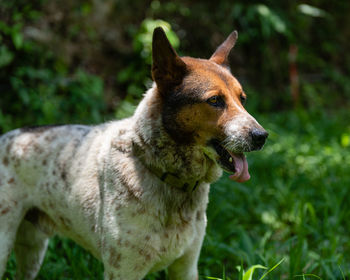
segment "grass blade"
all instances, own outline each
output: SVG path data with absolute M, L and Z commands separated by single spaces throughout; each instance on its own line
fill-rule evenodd
M 252 280 L 253 274 L 256 268 L 257 269 L 264 269 L 266 270 L 267 268 L 261 265 L 254 265 L 250 267 L 247 271 L 247 272 L 244 273 L 243 280 Z
M 262 277 L 258 280 L 262 280 L 263 279 L 271 272 L 282 263 L 285 259 L 284 257 L 283 259 L 282 259 L 275 265 L 262 275 Z
M 345 280 L 346 280 L 345 276 L 342 269 L 341 270 L 341 266 L 339 264 L 339 269 L 342 275 L 342 279 Z
M 296 275 L 293 277 L 303 277 L 301 278 L 305 279 L 305 277 L 313 277 L 319 279 L 323 280 L 322 279 L 322 278 L 314 274 L 303 274 L 301 275 Z

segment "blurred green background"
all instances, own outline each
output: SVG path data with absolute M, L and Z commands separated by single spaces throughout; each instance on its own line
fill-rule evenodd
M 232 30 L 237 29 L 240 37 L 230 58 L 232 72 L 241 82 L 248 96 L 247 108 L 271 134 L 263 151 L 247 155 L 252 179 L 244 185 L 229 181 L 226 174 L 212 187 L 208 212 L 208 228 L 199 264 L 200 280 L 210 276 L 225 279 L 243 279 L 243 272 L 257 263 L 267 268 L 257 268 L 252 279 L 258 279 L 278 262 L 283 261 L 264 279 L 350 279 L 350 35 L 350 1 L 341 0 L 285 1 L 272 0 L 260 1 L 201 1 L 53 0 L 0 0 L 0 134 L 21 126 L 60 123 L 97 123 L 129 116 L 150 84 L 151 36 L 154 27 L 160 25 L 166 29 L 168 37 L 181 55 L 208 58 Z M 38 279 L 102 279 L 102 266 L 86 252 L 66 239 L 54 238 L 51 243 Z M 15 263 L 12 255 L 4 279 L 13 279 Z M 147 279 L 167 279 L 166 273 L 157 273 Z

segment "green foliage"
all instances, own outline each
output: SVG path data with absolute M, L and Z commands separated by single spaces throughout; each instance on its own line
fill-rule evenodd
M 33 21 L 38 17 L 38 13 L 31 11 L 31 5 L 22 6 L 22 10 L 9 4 L 6 8 L 14 13 L 6 21 L 0 21 L 0 61 L 0 81 L 2 90 L 0 102 L 0 133 L 17 127 L 36 124 L 68 123 L 73 121 L 87 123 L 95 123 L 103 121 L 102 113 L 105 109 L 103 97 L 103 82 L 101 78 L 90 74 L 81 69 L 69 70 L 67 65 L 54 54 L 41 45 L 25 38 L 23 34 L 23 27 L 27 21 Z

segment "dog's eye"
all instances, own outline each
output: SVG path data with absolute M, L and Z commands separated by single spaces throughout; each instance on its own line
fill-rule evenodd
M 221 98 L 223 97 L 217 96 L 214 96 L 210 97 L 207 101 L 207 103 L 215 107 L 224 107 L 225 105 L 225 103 L 223 99 Z
M 245 106 L 246 101 L 247 97 L 246 99 L 246 95 L 245 97 L 242 93 L 240 96 L 240 100 L 243 106 L 244 104 Z

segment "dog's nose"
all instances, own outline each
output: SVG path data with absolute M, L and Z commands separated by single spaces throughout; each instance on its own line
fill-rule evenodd
M 250 132 L 252 139 L 252 143 L 255 149 L 257 149 L 257 150 L 262 148 L 268 136 L 268 133 L 264 130 L 253 128 Z

